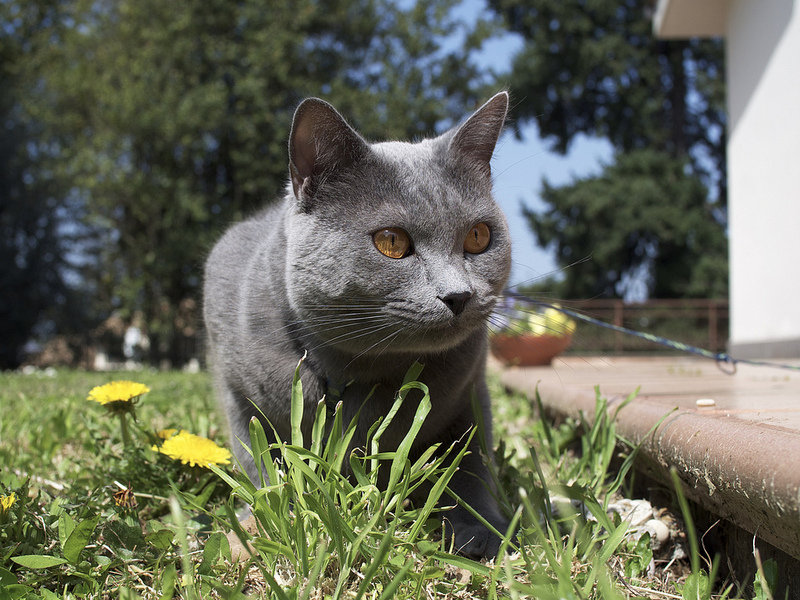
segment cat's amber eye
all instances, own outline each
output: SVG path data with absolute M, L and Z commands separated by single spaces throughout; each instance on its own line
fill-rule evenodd
M 403 258 L 412 253 L 412 247 L 410 238 L 404 230 L 397 228 L 388 228 L 377 231 L 373 235 L 373 242 L 378 251 L 388 257 L 398 259 Z
M 467 235 L 464 241 L 464 248 L 466 252 L 473 254 L 481 253 L 487 249 L 491 241 L 491 233 L 489 227 L 486 223 L 481 222 L 473 226 Z

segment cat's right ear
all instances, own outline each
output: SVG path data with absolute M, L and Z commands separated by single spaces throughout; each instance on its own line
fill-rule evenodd
M 326 173 L 343 168 L 357 161 L 368 152 L 368 144 L 347 123 L 334 107 L 322 100 L 315 98 L 310 98 L 303 101 L 298 107 L 294 116 L 289 142 L 290 173 L 294 194 L 302 209 L 311 208 L 318 183 Z

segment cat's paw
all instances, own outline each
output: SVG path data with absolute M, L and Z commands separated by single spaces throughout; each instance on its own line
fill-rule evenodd
M 467 526 L 463 524 L 456 528 L 452 539 L 454 551 L 464 556 L 475 559 L 488 558 L 495 558 L 498 553 L 501 541 L 501 538 L 496 535 L 480 524 L 478 523 Z
M 445 531 L 448 539 L 451 543 L 453 551 L 464 556 L 475 559 L 496 557 L 500 548 L 501 538 L 487 528 L 468 513 L 458 508 L 445 516 Z M 497 515 L 496 517 L 488 519 L 499 532 L 505 532 L 509 523 Z

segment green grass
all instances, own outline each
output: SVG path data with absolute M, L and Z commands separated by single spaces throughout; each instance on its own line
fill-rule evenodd
M 447 501 L 446 484 L 460 458 L 453 449 L 447 463 L 434 449 L 413 464 L 407 457 L 414 431 L 395 453 L 380 451 L 380 435 L 390 419 L 375 425 L 367 449 L 346 457 L 347 436 L 324 436 L 329 424 L 341 431 L 338 413 L 330 416 L 320 404 L 313 441 L 306 450 L 299 429 L 271 449 L 279 451 L 283 461 L 263 463 L 268 484 L 258 489 L 232 468 L 193 469 L 151 450 L 153 432 L 170 426 L 214 439 L 222 445 L 226 440 L 207 375 L 155 372 L 103 374 L 62 371 L 53 375 L 0 374 L 0 494 L 18 499 L 0 519 L 0 598 L 371 598 L 522 598 L 607 599 L 639 597 L 726 598 L 703 567 L 694 544 L 687 558 L 670 563 L 672 578 L 666 585 L 662 563 L 649 574 L 654 554 L 646 535 L 636 540 L 617 516 L 606 513 L 609 500 L 625 488 L 625 471 L 632 462 L 620 457 L 619 441 L 600 397 L 594 425 L 570 421 L 556 426 L 535 417 L 537 408 L 523 397 L 507 395 L 494 380 L 495 418 L 495 476 L 502 504 L 512 521 L 500 560 L 477 562 L 450 553 L 435 500 Z M 131 444 L 124 446 L 118 419 L 85 398 L 91 388 L 115 379 L 134 379 L 152 389 L 137 406 Z M 432 400 L 411 372 L 397 402 L 413 388 L 420 425 Z M 247 562 L 233 561 L 227 532 L 232 529 L 254 552 Z M 270 450 L 263 430 L 256 421 L 251 428 L 252 452 L 263 457 Z M 250 505 L 257 526 L 253 535 L 240 529 L 234 514 L 245 505 Z M 413 507 L 406 499 L 420 485 L 431 486 L 429 502 Z M 113 494 L 131 488 L 138 502 L 135 508 L 116 505 Z M 302 391 L 296 379 L 293 390 L 293 421 L 299 424 Z M 345 460 L 355 477 L 340 475 Z M 381 471 L 389 485 L 376 485 Z M 622 471 L 610 468 L 622 460 Z

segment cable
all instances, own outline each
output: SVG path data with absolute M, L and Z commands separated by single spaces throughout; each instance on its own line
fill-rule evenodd
M 745 359 L 738 359 L 725 352 L 719 352 L 715 353 L 708 350 L 652 334 L 641 332 L 609 323 L 560 306 L 533 299 L 517 292 L 509 291 L 505 296 L 541 307 L 553 309 L 563 313 L 577 320 L 597 326 L 636 337 L 683 352 L 703 357 L 715 361 L 720 370 L 728 374 L 735 374 L 739 364 L 777 368 L 800 371 L 800 365 L 795 365 L 765 361 Z

